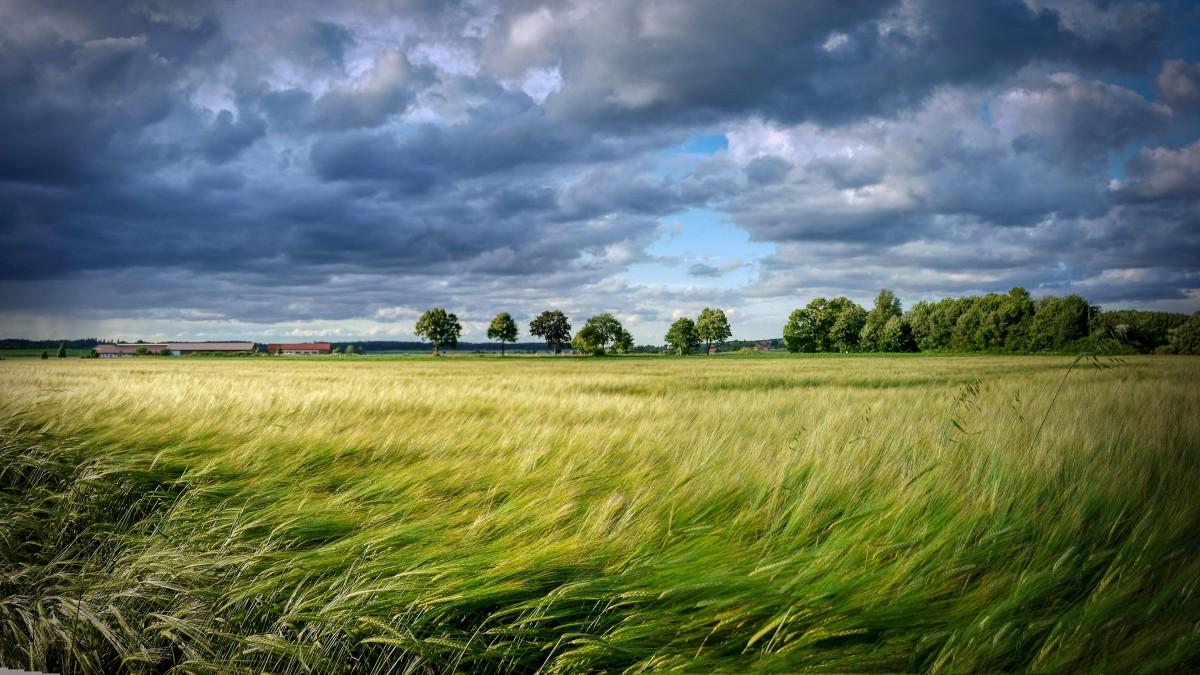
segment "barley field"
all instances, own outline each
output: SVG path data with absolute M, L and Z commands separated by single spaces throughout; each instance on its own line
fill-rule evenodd
M 1200 666 L 1200 358 L 1132 357 L 1098 366 L 1064 357 L 766 358 L 725 356 L 684 358 L 204 359 L 0 361 L 0 666 L 72 672 L 191 672 L 700 671 L 1180 671 Z

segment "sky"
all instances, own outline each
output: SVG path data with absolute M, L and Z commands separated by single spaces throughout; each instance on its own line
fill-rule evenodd
M 474 0 L 250 1 L 214 0 L 0 0 L 0 338 L 406 340 L 422 310 L 442 306 L 462 319 L 465 341 L 482 341 L 491 316 L 508 310 L 522 326 L 543 309 L 560 308 L 578 325 L 597 312 L 616 314 L 640 343 L 659 344 L 669 322 L 709 306 L 725 308 L 737 339 L 778 337 L 789 312 L 818 296 L 846 295 L 867 306 L 881 286 L 893 289 L 904 303 L 1025 286 L 1036 297 L 1077 292 L 1098 305 L 1192 312 L 1200 309 L 1200 7 L 1193 2 L 853 0 L 830 1 L 588 0 L 545 2 Z

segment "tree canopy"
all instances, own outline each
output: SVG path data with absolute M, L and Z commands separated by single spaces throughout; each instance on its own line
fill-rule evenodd
M 733 336 L 727 317 L 722 309 L 705 307 L 700 313 L 695 323 L 695 331 L 699 340 L 704 341 L 706 354 L 710 351 L 713 343 L 720 344 Z
M 571 325 L 563 312 L 556 310 L 545 310 L 530 322 L 530 334 L 544 340 L 550 350 L 557 354 L 564 348 L 571 343 Z
M 442 346 L 455 347 L 462 331 L 462 327 L 455 314 L 446 312 L 445 308 L 434 308 L 424 312 L 417 322 L 414 331 L 416 335 L 434 344 L 434 355 L 439 354 Z
M 859 348 L 864 351 L 891 351 L 884 347 L 882 341 L 884 329 L 891 320 L 902 316 L 902 305 L 892 290 L 884 288 L 880 290 L 872 310 L 866 314 L 865 321 L 862 326 L 858 344 Z
M 666 341 L 676 353 L 683 355 L 690 354 L 699 344 L 701 340 L 697 332 L 696 324 L 692 319 L 685 317 L 676 320 L 670 327 L 665 337 Z
M 572 342 L 575 349 L 583 353 L 598 355 L 604 353 L 606 347 L 612 344 L 617 351 L 617 342 L 632 344 L 632 335 L 626 337 L 627 333 L 618 320 L 611 313 L 604 313 L 589 318 L 576 336 Z
M 615 353 L 622 354 L 634 353 L 635 348 L 634 340 L 632 335 L 629 331 L 622 328 L 620 332 L 613 342 L 613 349 Z
M 795 352 L 842 352 L 855 351 L 858 347 L 859 337 L 866 319 L 866 311 L 847 297 L 837 297 L 830 301 L 818 296 L 805 307 L 792 312 L 784 329 L 784 341 L 789 350 Z
M 487 330 L 487 338 L 500 341 L 502 357 L 505 353 L 505 344 L 516 342 L 518 335 L 518 329 L 516 323 L 508 312 L 499 312 L 492 320 Z

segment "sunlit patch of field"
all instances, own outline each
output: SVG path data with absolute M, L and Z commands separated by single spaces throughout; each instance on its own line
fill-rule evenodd
M 250 671 L 637 670 L 1181 670 L 1200 666 L 1200 359 L 1138 356 L 1099 370 L 1058 357 L 539 359 L 172 359 L 4 361 L 0 372 L 0 666 L 74 671 L 243 668 Z

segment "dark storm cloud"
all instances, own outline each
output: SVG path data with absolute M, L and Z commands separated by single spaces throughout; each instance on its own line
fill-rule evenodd
M 1200 141 L 1184 148 L 1144 148 L 1131 158 L 1127 166 L 1128 183 L 1125 187 L 1126 194 L 1137 200 L 1162 200 L 1177 199 L 1194 200 L 1200 197 Z
M 779 157 L 764 156 L 756 158 L 747 164 L 744 169 L 747 179 L 754 183 L 763 184 L 775 183 L 784 179 L 792 167 L 791 163 Z
M 997 287 L 1015 281 L 1041 289 L 1092 289 L 1098 299 L 1175 300 L 1196 287 L 1197 66 L 1163 49 L 1179 23 L 1196 19 L 1170 5 L 1075 0 L 759 2 L 736 9 L 717 1 L 513 2 L 220 3 L 219 2 L 48 2 L 0 6 L 0 237 L 0 310 L 178 321 L 225 320 L 272 322 L 400 317 L 424 304 L 453 304 L 479 314 L 499 302 L 530 311 L 548 302 L 581 311 L 625 310 L 633 321 L 670 319 L 669 307 L 802 293 L 811 288 L 869 289 L 884 282 L 928 294 Z M 647 251 L 677 214 L 696 209 L 719 211 L 753 240 L 776 245 L 750 286 L 736 290 L 725 250 L 702 251 L 678 271 L 696 286 L 656 286 L 624 278 L 635 264 L 666 264 Z M 689 139 L 722 134 L 729 142 L 707 152 L 690 150 Z M 86 303 L 70 289 L 87 286 Z
M 1166 62 L 1161 71 L 1155 79 L 1155 85 L 1161 93 L 1165 102 L 1172 107 L 1185 112 L 1200 110 L 1200 63 L 1189 63 L 1181 59 L 1171 59 Z
M 728 3 L 714 1 L 647 3 L 624 1 L 514 12 L 502 18 L 507 30 L 495 31 L 489 43 L 490 65 L 502 73 L 514 73 L 535 64 L 562 63 L 564 86 L 548 103 L 560 114 L 588 119 L 595 124 L 624 123 L 645 124 L 668 117 L 687 120 L 707 119 L 724 114 L 756 113 L 787 122 L 810 119 L 829 124 L 876 114 L 892 115 L 918 102 L 940 85 L 981 85 L 1001 79 L 1031 63 L 1072 63 L 1084 67 L 1136 72 L 1151 62 L 1166 31 L 1162 12 L 1151 5 L 1114 11 L 1122 29 L 1115 33 L 1093 30 L 1087 24 L 1070 29 L 1056 9 L 1012 1 L 969 3 L 935 1 L 810 3 L 764 2 L 730 20 Z

